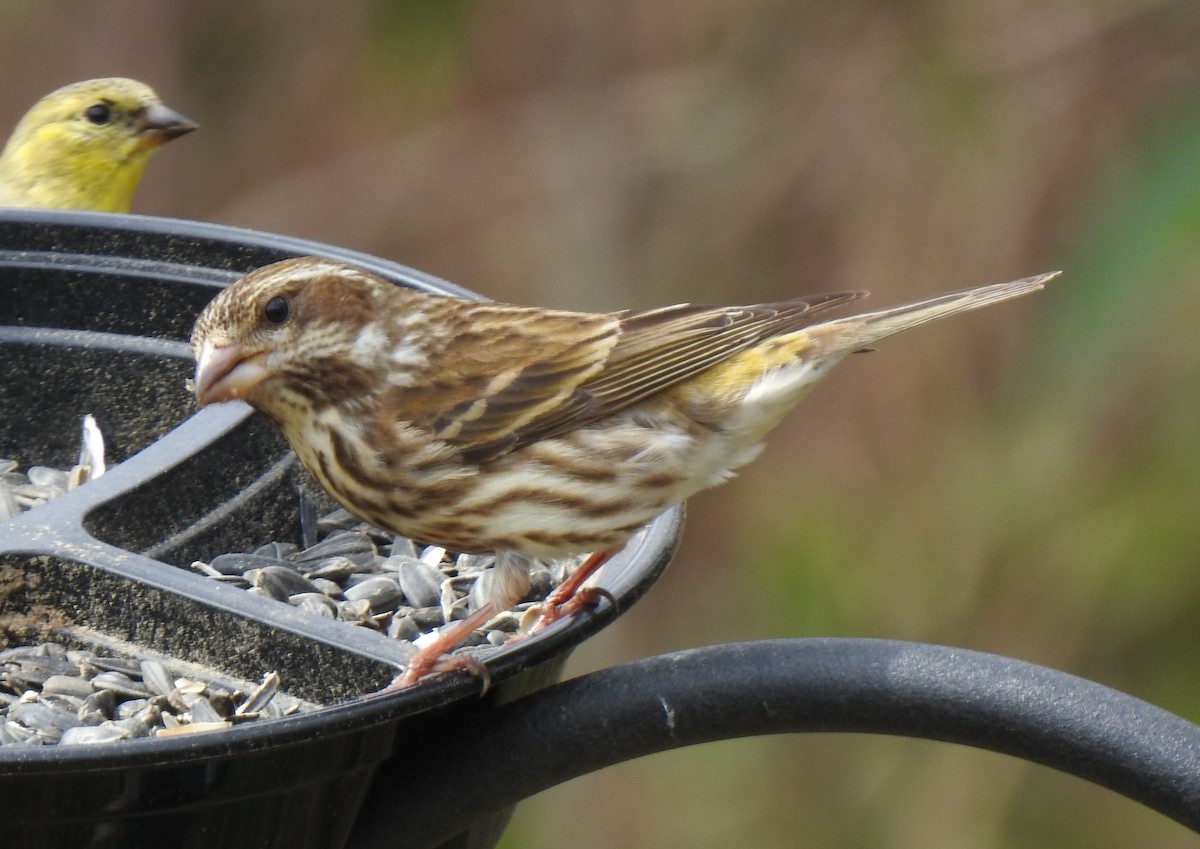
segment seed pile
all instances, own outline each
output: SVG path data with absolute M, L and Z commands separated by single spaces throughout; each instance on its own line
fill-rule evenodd
M 40 505 L 66 492 L 69 488 L 70 472 L 36 465 L 23 472 L 18 471 L 18 462 L 12 459 L 0 458 L 0 521 L 11 518 L 24 511 Z
M 15 647 L 0 651 L 0 746 L 83 745 L 146 737 L 160 737 L 216 730 L 251 721 L 288 715 L 301 710 L 300 701 L 279 692 L 279 675 L 267 673 L 260 685 L 247 692 L 212 681 L 171 675 L 160 661 L 98 655 L 49 642 L 34 646 Z
M 248 553 L 225 553 L 191 567 L 213 579 L 291 605 L 314 616 L 331 618 L 381 632 L 405 648 L 399 654 L 412 654 L 443 625 L 466 616 L 486 599 L 494 555 L 454 554 L 434 545 L 420 549 L 410 540 L 392 536 L 339 509 L 316 521 L 316 542 L 303 548 L 292 542 L 271 541 Z M 172 677 L 160 661 L 103 656 L 49 642 L 0 650 L 0 745 L 78 745 L 215 730 L 263 718 L 274 718 L 298 711 L 302 702 L 279 692 L 280 676 L 268 672 L 260 686 L 247 692 L 194 677 Z M 99 439 L 93 422 L 85 421 L 80 464 L 68 471 L 33 465 L 22 474 L 16 461 L 0 458 L 0 522 L 52 499 L 104 471 L 103 448 L 89 444 L 89 423 Z M 569 573 L 577 559 L 533 566 L 530 591 L 521 603 L 497 615 L 457 650 L 479 651 L 480 647 L 501 646 L 533 621 L 537 606 Z
M 83 418 L 79 462 L 68 471 L 37 465 L 32 466 L 24 473 L 17 471 L 19 463 L 12 458 L 0 458 L 0 522 L 9 519 L 24 511 L 40 505 L 104 474 L 106 469 L 104 440 L 95 418 L 90 413 Z
M 420 645 L 421 637 L 454 620 L 464 618 L 484 599 L 491 576 L 488 568 L 495 561 L 492 555 L 455 555 L 435 545 L 419 550 L 409 539 L 391 536 L 360 521 L 341 508 L 318 520 L 318 543 L 303 549 L 291 542 L 270 542 L 251 552 L 222 554 L 206 562 L 195 561 L 193 568 L 217 580 L 294 606 L 313 614 L 374 629 L 392 638 Z M 467 646 L 502 645 L 532 616 L 533 609 L 566 575 L 575 562 L 570 560 L 533 568 L 531 590 L 521 604 L 492 618 Z

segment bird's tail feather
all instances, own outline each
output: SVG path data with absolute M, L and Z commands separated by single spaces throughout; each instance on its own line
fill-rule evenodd
M 869 346 L 887 337 L 930 321 L 979 308 L 1041 290 L 1047 282 L 1058 276 L 1061 272 L 1052 272 L 1014 281 L 968 289 L 878 311 L 828 321 L 810 329 L 811 334 L 825 346 L 824 355 L 835 357 Z

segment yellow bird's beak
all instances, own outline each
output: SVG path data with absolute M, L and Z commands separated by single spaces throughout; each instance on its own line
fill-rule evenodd
M 134 119 L 134 130 L 138 138 L 138 149 L 143 150 L 152 149 L 197 129 L 199 125 L 185 116 L 161 104 L 156 103 L 139 110 Z

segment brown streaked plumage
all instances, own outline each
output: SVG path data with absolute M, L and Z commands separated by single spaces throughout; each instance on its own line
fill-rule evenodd
M 499 554 L 492 604 L 419 656 L 401 683 L 456 664 L 438 661 L 469 629 L 523 595 L 527 560 L 596 552 L 546 603 L 552 619 L 585 578 L 646 522 L 700 490 L 718 484 L 759 453 L 763 437 L 845 355 L 913 326 L 1039 290 L 1054 274 L 972 289 L 880 311 L 826 320 L 826 312 L 862 296 L 846 292 L 751 306 L 682 305 L 646 311 L 588 314 L 476 302 L 406 290 L 345 264 L 303 257 L 258 269 L 222 292 L 200 315 L 191 339 L 198 364 L 193 388 L 199 405 L 242 398 L 280 427 L 305 466 L 340 504 L 365 520 L 399 534 L 459 551 L 490 551 Z

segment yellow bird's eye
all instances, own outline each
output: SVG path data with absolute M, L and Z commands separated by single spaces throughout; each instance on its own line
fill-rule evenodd
M 112 119 L 112 109 L 108 104 L 102 103 L 98 103 L 88 107 L 84 114 L 87 120 L 93 124 L 100 126 L 105 125 L 110 123 Z

